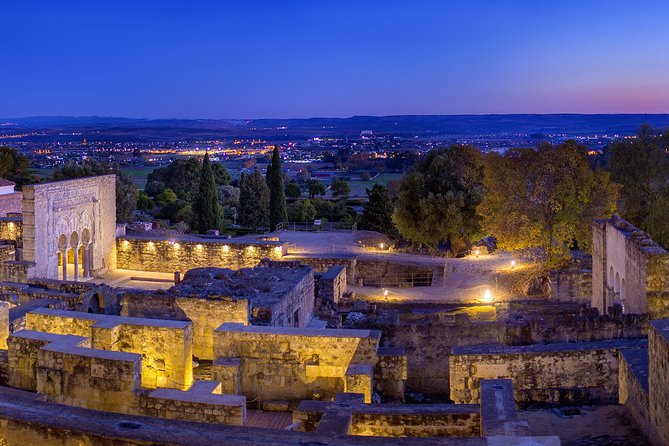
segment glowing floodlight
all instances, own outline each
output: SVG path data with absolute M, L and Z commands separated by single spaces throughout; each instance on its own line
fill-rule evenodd
M 380 243 L 379 248 L 383 250 L 385 245 L 383 244 L 385 243 Z
M 230 248 L 229 247 L 228 245 L 223 245 L 222 249 L 223 249 L 224 252 L 228 252 Z
M 511 266 L 513 269 L 516 265 L 516 262 L 517 261 L 513 260 L 511 262 Z
M 383 292 L 384 297 L 387 297 L 388 295 L 388 290 L 386 289 L 384 289 Z
M 492 303 L 493 301 L 493 299 L 491 291 L 488 289 L 486 289 L 482 299 L 480 300 L 485 303 Z
M 476 258 L 478 258 L 480 253 L 480 251 L 481 250 L 477 249 L 476 248 L 475 253 Z

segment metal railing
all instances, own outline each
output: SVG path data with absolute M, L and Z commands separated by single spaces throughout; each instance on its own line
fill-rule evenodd
M 381 288 L 390 287 L 409 287 L 432 286 L 433 279 L 433 275 L 430 271 L 423 273 L 410 273 L 392 274 L 374 277 L 364 277 L 362 280 L 364 286 Z

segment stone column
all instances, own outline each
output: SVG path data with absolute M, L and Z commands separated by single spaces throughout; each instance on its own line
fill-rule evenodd
M 62 252 L 61 250 L 62 258 L 62 280 L 67 280 L 67 248 L 65 248 Z
M 79 245 L 73 247 L 73 255 L 74 271 L 74 275 L 73 280 L 76 281 L 79 279 L 79 261 L 78 257 L 79 253 Z
M 90 276 L 90 263 L 89 248 L 90 244 L 84 244 L 82 250 L 82 255 L 83 273 L 83 277 L 85 278 L 89 278 Z

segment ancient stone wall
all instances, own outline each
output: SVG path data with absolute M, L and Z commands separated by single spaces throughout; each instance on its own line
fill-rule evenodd
M 59 255 L 66 259 L 69 251 L 78 252 L 82 249 L 82 255 L 85 260 L 81 273 L 85 275 L 98 276 L 116 268 L 115 244 L 116 228 L 115 214 L 116 210 L 115 175 L 101 176 L 23 186 L 23 260 L 35 263 L 35 277 L 56 279 L 63 276 L 59 269 Z
M 348 434 L 362 436 L 397 437 L 481 437 L 481 418 L 479 405 L 435 405 L 431 404 L 411 405 L 384 405 L 364 404 L 360 395 L 347 393 L 338 395 L 335 402 L 313 401 L 302 401 L 293 414 L 293 419 L 300 422 L 300 429 L 307 432 L 326 432 L 329 428 L 341 426 L 329 426 L 324 429 L 327 419 L 337 412 L 340 417 L 347 417 L 349 421 Z
M 651 430 L 649 437 L 656 446 L 669 444 L 669 328 L 669 319 L 651 322 L 652 327 L 649 331 L 648 353 L 649 357 L 649 374 L 648 378 L 649 390 L 649 419 Z
M 0 240 L 10 240 L 19 242 L 19 246 L 20 248 L 23 236 L 23 226 L 21 218 L 9 217 L 0 217 Z
M 266 325 L 278 327 L 306 327 L 311 320 L 314 310 L 314 278 L 312 269 L 308 269 L 308 272 L 299 280 L 295 282 L 293 287 L 273 304 L 268 306 L 260 299 L 254 299 L 251 303 L 251 323 L 254 325 Z
M 347 282 L 352 284 L 355 283 L 357 267 L 357 257 L 353 255 L 338 255 L 316 256 L 309 256 L 291 255 L 286 258 L 292 261 L 297 261 L 302 264 L 310 266 L 317 272 L 327 272 L 332 266 L 346 266 Z
M 346 276 L 347 277 L 346 267 L 342 265 L 338 265 L 330 268 L 325 272 L 318 275 L 318 282 L 316 294 L 317 299 L 324 302 L 331 302 L 337 305 L 342 296 L 346 292 L 347 284 Z
M 144 271 L 150 271 L 172 273 L 178 271 L 184 273 L 193 268 L 212 267 L 238 269 L 256 266 L 263 258 L 279 259 L 285 254 L 286 246 L 276 242 L 250 243 L 236 243 L 223 239 L 198 239 L 193 237 L 186 239 L 150 239 L 128 236 L 116 240 L 117 268 Z
M 593 277 L 593 272 L 590 270 L 571 270 L 567 271 L 552 271 L 550 275 L 551 277 L 551 298 L 557 301 L 564 302 L 589 303 L 592 301 L 593 289 L 592 285 Z
M 244 425 L 246 401 L 244 396 L 221 395 L 221 384 L 212 382 L 197 382 L 185 391 L 162 388 L 151 392 L 141 387 L 142 375 L 142 355 L 138 354 L 90 348 L 90 339 L 77 336 L 53 334 L 28 330 L 23 330 L 9 337 L 9 384 L 14 387 L 37 392 L 49 401 L 65 405 L 112 412 L 183 420 Z
M 625 312 L 641 314 L 648 313 L 649 308 L 648 303 L 649 297 L 669 291 L 669 254 L 649 238 L 649 236 L 615 215 L 611 220 L 593 222 L 593 285 L 592 306 L 597 307 L 602 314 L 607 313 L 608 307 L 621 303 Z
M 366 330 L 341 330 L 244 326 L 240 324 L 226 324 L 221 325 L 214 333 L 214 357 L 219 358 L 241 358 L 241 385 L 243 394 L 250 398 L 258 398 L 262 400 L 292 400 L 333 398 L 339 392 L 344 391 L 346 373 L 350 365 L 361 364 L 375 365 L 377 361 L 377 351 L 380 333 Z
M 430 394 L 447 394 L 450 388 L 448 371 L 452 347 L 459 345 L 471 345 L 501 342 L 503 338 L 503 331 L 498 322 L 482 322 L 470 319 L 466 314 L 448 315 L 435 314 L 422 317 L 414 317 L 388 326 L 382 325 L 384 336 L 384 345 L 391 346 L 402 346 L 406 354 L 408 367 L 406 386 L 406 391 Z
M 223 298 L 213 299 L 197 297 L 179 297 L 166 293 L 159 293 L 135 291 L 129 291 L 124 294 L 121 300 L 121 315 L 129 317 L 186 321 L 192 321 L 193 339 L 193 355 L 201 360 L 215 360 L 213 350 L 213 334 L 215 329 L 225 322 L 241 323 L 245 325 L 249 324 L 249 302 L 245 299 L 236 300 Z
M 650 432 L 649 413 L 648 380 L 648 349 L 628 349 L 619 352 L 619 395 L 618 400 L 620 404 L 624 405 L 631 418 L 637 423 L 640 428 L 647 436 Z
M 645 348 L 645 340 L 618 340 L 586 343 L 567 343 L 511 347 L 499 345 L 485 345 L 453 348 L 450 366 L 451 399 L 457 403 L 475 403 L 480 401 L 480 381 L 484 379 L 513 379 L 514 399 L 520 403 L 540 402 L 545 403 L 570 403 L 577 404 L 618 402 L 618 351 L 627 348 Z
M 0 281 L 16 282 L 23 283 L 27 282 L 34 274 L 35 264 L 31 262 L 19 261 L 7 261 L 0 263 Z
M 142 373 L 142 386 L 148 388 L 162 387 L 186 390 L 192 384 L 192 331 L 190 322 L 185 322 L 135 318 L 129 318 L 50 309 L 36 309 L 26 315 L 26 329 L 43 332 L 64 335 L 68 334 L 92 338 L 92 348 L 141 354 L 143 358 L 141 365 Z
M 9 335 L 10 328 L 9 313 L 10 305 L 6 302 L 0 302 L 0 350 L 4 350 L 7 349 L 7 339 Z

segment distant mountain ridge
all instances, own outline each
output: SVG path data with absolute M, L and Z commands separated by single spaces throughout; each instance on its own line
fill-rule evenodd
M 492 115 L 409 115 L 387 116 L 357 116 L 338 118 L 239 119 L 147 119 L 89 116 L 84 117 L 44 116 L 0 119 L 0 128 L 35 129 L 73 129 L 105 131 L 111 134 L 131 134 L 136 131 L 144 136 L 153 132 L 160 134 L 208 135 L 219 134 L 223 136 L 278 135 L 301 137 L 326 136 L 356 136 L 363 130 L 401 135 L 434 136 L 451 136 L 455 135 L 535 133 L 576 135 L 583 134 L 602 133 L 626 135 L 635 133 L 641 124 L 648 124 L 660 128 L 669 128 L 669 114 L 496 114 Z

